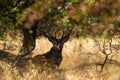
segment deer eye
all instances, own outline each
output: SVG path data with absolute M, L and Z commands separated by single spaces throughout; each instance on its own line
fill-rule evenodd
M 55 42 L 54 40 L 54 44 L 57 44 L 56 40 Z

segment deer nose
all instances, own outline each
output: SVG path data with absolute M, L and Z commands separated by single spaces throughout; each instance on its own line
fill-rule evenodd
M 56 49 L 60 49 L 60 45 L 59 44 L 55 44 Z
M 58 48 L 56 49 L 60 49 L 60 46 L 59 45 L 55 46 Z

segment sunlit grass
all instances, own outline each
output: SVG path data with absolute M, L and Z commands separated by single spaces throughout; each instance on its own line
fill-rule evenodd
M 20 66 L 12 68 L 11 69 L 11 65 L 3 60 L 0 59 L 0 80 L 120 80 L 120 70 L 119 55 L 114 57 L 112 61 L 108 60 L 104 67 L 103 71 L 101 73 L 100 68 L 101 66 L 96 64 L 101 63 L 104 61 L 104 56 L 95 45 L 92 39 L 86 38 L 88 39 L 84 39 L 80 38 L 82 39 L 71 39 L 66 43 L 65 43 L 63 51 L 63 60 L 60 66 L 61 67 L 55 68 L 57 69 L 49 67 L 50 68 L 45 68 L 45 70 L 42 69 L 44 68 L 40 66 L 33 63 L 31 59 L 27 61 L 23 60 L 23 62 L 19 63 L 19 64 L 23 66 Z M 44 38 L 40 38 L 42 39 L 37 40 L 37 46 L 35 50 L 34 49 L 32 57 L 33 56 L 47 52 L 51 48 L 52 44 L 46 39 Z M 12 54 L 16 54 L 16 55 L 18 54 L 14 53 Z M 44 45 L 47 44 L 48 46 Z M 15 52 L 17 52 L 16 50 Z M 21 64 L 25 64 L 23 65 Z

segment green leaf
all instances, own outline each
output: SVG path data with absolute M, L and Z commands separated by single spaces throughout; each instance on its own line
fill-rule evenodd
M 88 0 L 89 4 L 91 4 L 95 2 L 95 0 Z
M 81 1 L 79 0 L 71 0 L 72 3 L 79 3 Z
M 64 10 L 62 10 L 60 12 L 61 14 L 59 15 L 64 16 L 68 13 Z
M 50 12 L 52 12 L 52 9 L 50 8 L 47 10 Z
M 30 32 L 28 33 L 33 34 L 33 31 L 31 30 L 28 31 Z
M 72 27 L 72 24 L 70 23 L 67 25 L 70 27 Z

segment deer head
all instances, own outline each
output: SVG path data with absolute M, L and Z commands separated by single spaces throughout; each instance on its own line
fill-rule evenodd
M 63 46 L 66 41 L 68 41 L 69 38 L 72 32 L 73 28 L 73 27 L 68 28 L 70 27 L 68 27 L 64 32 L 64 29 L 60 38 L 57 38 L 57 35 L 58 29 L 54 34 L 53 36 L 49 31 L 49 29 L 47 32 L 43 31 L 43 35 L 48 38 L 49 41 L 53 44 L 53 48 L 57 50 L 62 50 Z
M 63 46 L 66 41 L 68 41 L 69 38 L 72 32 L 73 28 L 74 27 L 69 27 L 71 28 L 67 27 L 65 31 L 63 28 L 60 36 L 59 34 L 59 39 L 57 35 L 59 31 L 58 32 L 59 29 L 54 32 L 53 34 L 49 32 L 51 31 L 49 30 L 46 31 L 46 33 L 43 29 L 43 35 L 48 38 L 48 39 L 53 45 L 53 46 L 50 51 L 44 54 L 43 56 L 47 57 L 45 58 L 49 60 L 47 61 L 51 61 L 49 62 L 59 66 L 61 64 L 62 58 L 62 52 Z

